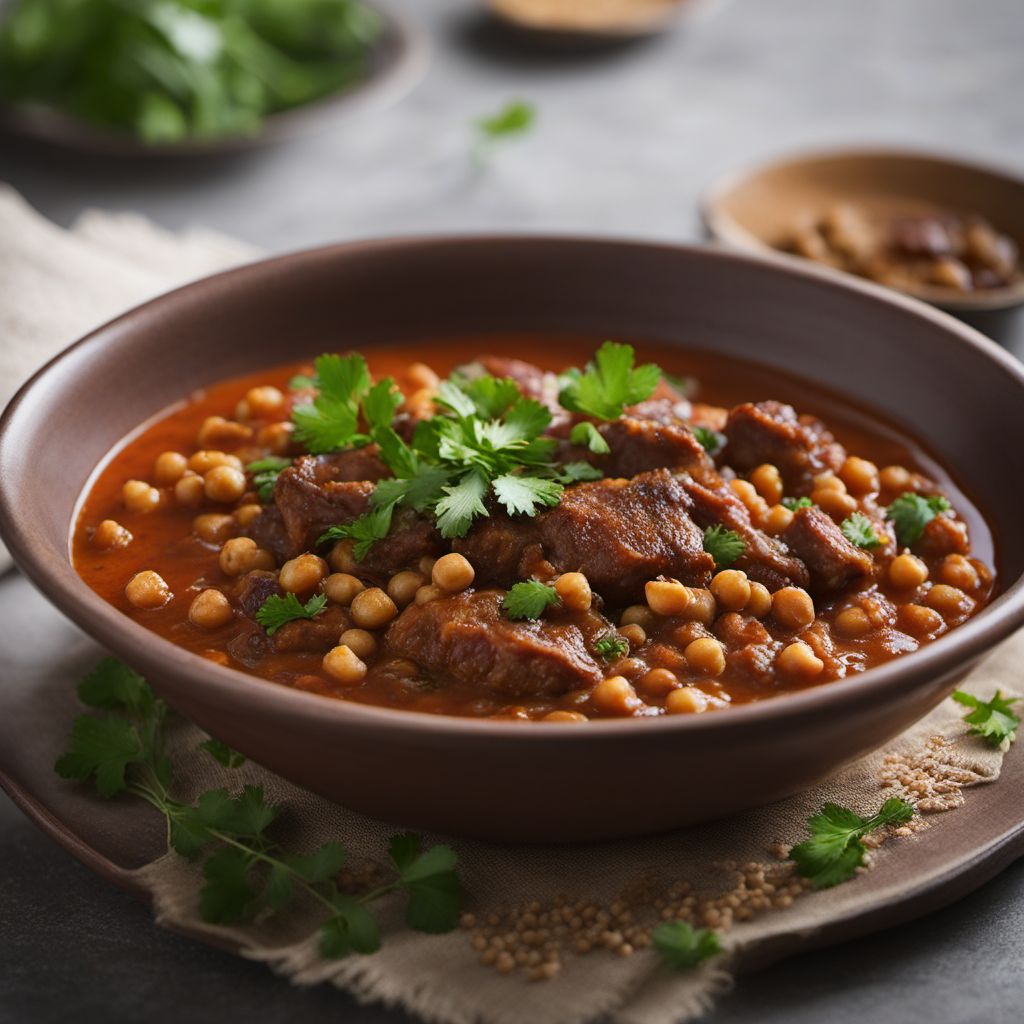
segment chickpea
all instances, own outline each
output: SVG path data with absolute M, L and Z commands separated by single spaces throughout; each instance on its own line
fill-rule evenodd
M 709 589 L 701 588 L 690 588 L 691 604 L 684 616 L 704 625 L 709 625 L 715 620 L 718 611 L 716 599 Z
M 728 569 L 717 573 L 713 579 L 710 588 L 720 608 L 738 611 L 746 606 L 751 596 L 751 587 L 745 573 L 739 570 Z
M 849 456 L 845 461 L 839 472 L 840 477 L 850 492 L 857 495 L 861 495 L 878 491 L 880 484 L 878 467 L 868 460 L 854 456 Z
M 282 455 L 287 452 L 292 442 L 294 426 L 291 422 L 283 421 L 271 424 L 260 429 L 256 439 L 258 444 L 276 455 Z
M 902 493 L 912 489 L 912 478 L 910 473 L 906 468 L 899 466 L 888 466 L 881 470 L 879 477 L 881 489 L 888 492 L 897 493 Z
M 105 519 L 99 523 L 92 534 L 91 541 L 93 546 L 102 550 L 120 549 L 126 547 L 131 543 L 133 536 L 129 530 L 119 523 L 111 519 Z
M 354 555 L 354 541 L 349 539 L 336 542 L 327 556 L 327 560 L 331 568 L 339 573 L 356 574 L 359 568 L 359 564 Z
M 673 644 L 684 650 L 691 642 L 702 637 L 707 637 L 711 635 L 704 624 L 696 621 L 688 621 L 672 630 L 671 639 Z
M 638 706 L 640 702 L 633 687 L 625 677 L 619 675 L 606 678 L 597 683 L 592 692 L 591 699 L 595 706 L 605 714 L 616 715 L 630 715 Z
M 923 601 L 925 605 L 938 611 L 945 616 L 949 616 L 966 613 L 973 609 L 974 601 L 958 588 L 947 584 L 934 584 L 925 595 Z
M 251 538 L 241 537 L 227 540 L 222 546 L 219 557 L 219 564 L 222 571 L 229 576 L 238 577 L 256 569 L 271 570 L 275 568 L 274 558 L 269 552 L 259 548 Z
M 846 484 L 843 480 L 830 470 L 828 470 L 813 476 L 813 490 L 821 492 L 834 491 L 845 494 L 847 490 Z
M 233 516 L 240 526 L 246 527 L 262 514 L 264 508 L 260 505 L 255 503 L 251 503 L 240 506 L 234 510 Z
M 220 416 L 206 417 L 200 428 L 197 440 L 201 448 L 208 448 L 213 445 L 236 445 L 250 439 L 254 433 L 251 428 L 243 424 L 228 420 Z
M 929 573 L 927 565 L 920 559 L 909 553 L 904 553 L 897 556 L 889 565 L 888 572 L 889 579 L 893 586 L 901 590 L 911 590 L 921 585 L 928 579 Z
M 777 467 L 771 464 L 762 464 L 750 473 L 750 480 L 759 495 L 770 505 L 776 505 L 781 501 L 784 491 L 782 479 Z
M 746 480 L 736 479 L 730 482 L 730 487 L 747 508 L 753 522 L 758 525 L 768 516 L 768 505 L 755 488 L 753 484 Z
M 692 714 L 706 712 L 708 705 L 708 700 L 705 694 L 695 687 L 686 685 L 672 691 L 665 698 L 665 709 L 668 714 Z
M 675 580 L 655 580 L 645 583 L 645 595 L 650 611 L 658 615 L 667 616 L 683 614 L 688 610 L 692 601 L 691 593 L 689 588 Z
M 858 504 L 855 498 L 848 494 L 834 489 L 830 489 L 823 491 L 815 489 L 811 496 L 813 502 L 820 507 L 822 511 L 834 519 L 841 520 L 846 518 L 858 509 Z
M 933 636 L 944 628 L 945 623 L 941 615 L 933 609 L 917 604 L 901 605 L 898 611 L 898 624 L 902 630 L 915 637 Z
M 339 644 L 325 655 L 322 662 L 323 669 L 336 681 L 345 686 L 358 686 L 367 674 L 367 666 L 350 648 L 343 644 Z
M 328 575 L 328 568 L 326 562 L 321 558 L 310 553 L 305 553 L 287 561 L 280 569 L 279 578 L 279 584 L 285 591 L 298 594 L 310 592 L 320 585 Z
M 655 617 L 651 610 L 645 605 L 633 605 L 626 608 L 620 616 L 620 625 L 638 625 L 646 630 L 650 630 L 656 623 Z
M 238 457 L 218 450 L 199 450 L 188 459 L 188 469 L 200 475 L 204 475 L 212 469 L 218 466 L 231 466 L 239 470 L 243 469 L 241 461 Z
M 584 574 L 579 572 L 569 572 L 561 575 L 555 583 L 555 590 L 565 608 L 575 611 L 586 611 L 590 609 L 592 602 L 592 592 L 589 582 Z
M 973 564 L 965 556 L 958 554 L 949 554 L 944 560 L 939 570 L 939 577 L 945 583 L 959 588 L 966 591 L 975 590 L 980 584 L 980 577 Z
M 231 515 L 210 513 L 197 516 L 193 521 L 193 533 L 205 542 L 219 545 L 236 534 L 238 529 L 238 523 Z
M 542 721 L 555 722 L 585 722 L 589 720 L 583 713 L 567 710 L 556 709 L 543 716 Z
M 236 414 L 239 419 L 257 418 L 264 419 L 279 417 L 284 413 L 285 395 L 276 387 L 267 385 L 255 387 L 248 390 Z
M 347 646 L 356 656 L 365 661 L 376 653 L 378 646 L 376 639 L 371 633 L 363 629 L 354 628 L 344 630 L 339 639 L 340 644 Z
M 205 491 L 203 478 L 193 472 L 187 472 L 174 486 L 174 493 L 176 501 L 181 505 L 187 507 L 196 507 L 203 503 L 205 496 Z
M 436 561 L 433 567 L 431 578 L 434 585 L 449 593 L 461 592 L 471 585 L 475 577 L 475 572 L 469 561 L 461 554 L 453 552 L 443 556 Z
M 413 602 L 419 588 L 425 584 L 426 580 L 420 573 L 411 571 L 403 571 L 392 576 L 387 585 L 387 593 L 399 607 L 403 607 Z
M 634 623 L 619 627 L 618 634 L 627 640 L 632 651 L 643 645 L 647 638 L 647 634 L 643 627 L 638 624 Z
M 792 522 L 794 514 L 792 510 L 781 504 L 776 504 L 769 509 L 764 521 L 763 528 L 766 532 L 772 535 L 777 535 L 783 532 Z
M 245 475 L 243 471 L 229 466 L 218 466 L 208 471 L 204 477 L 204 489 L 207 499 L 218 502 L 237 502 L 245 492 L 247 484 Z
M 853 607 L 841 611 L 836 617 L 834 623 L 834 629 L 840 636 L 851 639 L 863 636 L 871 630 L 872 626 L 871 620 L 863 609 L 858 607 Z
M 811 677 L 819 675 L 824 670 L 824 662 L 815 655 L 811 647 L 802 641 L 797 641 L 785 647 L 777 656 L 775 664 L 779 670 L 788 675 L 794 676 Z
M 770 613 L 772 606 L 772 595 L 763 584 L 756 582 L 750 582 L 750 598 L 745 608 L 746 613 L 760 619 L 765 617 Z
M 419 559 L 417 567 L 421 575 L 428 579 L 432 577 L 433 568 L 436 563 L 437 559 L 430 556 L 424 556 Z
M 382 627 L 397 615 L 398 609 L 395 603 L 382 589 L 375 587 L 360 591 L 352 601 L 351 608 L 352 619 L 357 626 L 364 629 L 376 629 Z
M 405 410 L 416 419 L 429 417 L 432 413 L 437 392 L 434 388 L 419 388 L 408 397 L 405 402 Z
M 709 637 L 695 639 L 686 648 L 684 653 L 688 664 L 696 671 L 702 674 L 713 676 L 718 676 L 724 671 L 726 663 L 722 644 L 717 639 Z
M 425 604 L 446 595 L 439 587 L 431 585 L 425 585 L 418 589 L 415 596 L 415 603 L 419 605 Z
M 814 621 L 815 613 L 813 602 L 809 594 L 802 588 L 789 586 L 782 588 L 774 593 L 772 600 L 772 614 L 779 624 L 788 629 L 795 631 L 806 628 Z
M 350 605 L 355 596 L 364 589 L 363 583 L 356 577 L 347 573 L 333 573 L 326 578 L 323 585 L 323 591 L 329 600 L 344 607 Z
M 676 674 L 665 668 L 652 668 L 639 681 L 638 685 L 646 697 L 652 699 L 662 698 L 682 685 Z
M 161 498 L 159 490 L 142 481 L 136 480 L 129 480 L 122 486 L 122 498 L 125 508 L 129 511 L 135 513 L 149 513 L 159 506 Z
M 421 362 L 415 362 L 408 367 L 406 375 L 409 382 L 414 388 L 424 388 L 436 390 L 440 384 L 440 379 L 437 373 L 429 366 Z
M 186 471 L 188 459 L 182 454 L 174 451 L 165 451 L 158 456 L 154 464 L 154 479 L 159 486 L 172 486 L 180 480 Z
M 201 591 L 193 600 L 190 606 L 188 614 L 189 621 L 194 625 L 202 629 L 213 630 L 225 625 L 233 619 L 234 613 L 229 599 L 219 590 L 209 588 Z
M 145 570 L 134 575 L 129 581 L 125 588 L 125 594 L 130 603 L 138 608 L 150 610 L 162 607 L 170 601 L 173 596 L 167 583 L 159 574 L 151 570 Z

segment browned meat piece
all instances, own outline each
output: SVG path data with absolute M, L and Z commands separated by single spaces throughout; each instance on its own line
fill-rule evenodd
M 464 555 L 474 567 L 477 580 L 509 587 L 518 581 L 534 576 L 549 578 L 557 571 L 544 558 L 537 519 L 522 517 L 513 518 L 497 508 L 492 508 L 490 516 L 477 522 L 467 536 L 453 541 L 453 548 Z
M 820 421 L 812 417 L 798 416 L 791 406 L 774 401 L 738 405 L 730 413 L 724 431 L 727 442 L 722 458 L 725 463 L 739 471 L 750 470 L 764 463 L 774 464 L 791 488 L 804 484 L 809 476 L 830 469 L 837 472 L 845 458 L 845 452 Z
M 325 653 L 338 644 L 340 633 L 351 626 L 351 618 L 345 609 L 329 604 L 322 613 L 312 620 L 298 620 L 287 623 L 275 632 L 270 639 L 270 646 L 274 653 Z
M 380 458 L 376 444 L 326 455 L 305 457 L 313 460 L 312 477 L 318 483 L 364 481 L 376 482 L 392 475 Z
M 718 618 L 714 625 L 714 633 L 727 647 L 736 648 L 743 646 L 771 644 L 772 639 L 771 635 L 762 623 L 752 616 L 745 616 L 737 612 L 728 612 Z
M 291 557 L 312 549 L 323 532 L 331 526 L 353 522 L 369 510 L 369 498 L 375 487 L 372 481 L 353 481 L 341 482 L 319 479 L 317 457 L 307 456 L 298 459 L 293 466 L 283 471 L 278 478 L 274 494 L 276 504 L 281 516 Z
M 626 477 L 661 468 L 685 470 L 699 476 L 713 469 L 713 462 L 690 429 L 675 419 L 664 419 L 624 417 L 619 420 L 600 425 L 599 430 L 611 449 L 607 456 L 588 455 L 588 460 L 603 470 L 609 476 Z
M 283 592 L 279 586 L 276 573 L 262 570 L 256 570 L 248 573 L 239 579 L 235 586 L 234 595 L 235 602 L 247 617 L 255 619 L 256 613 L 270 596 L 277 595 L 282 596 Z
M 829 594 L 840 590 L 855 578 L 869 575 L 873 569 L 873 561 L 869 554 L 849 542 L 834 521 L 818 508 L 811 506 L 797 510 L 790 525 L 782 535 L 784 541 L 807 566 L 810 572 L 810 586 L 813 591 L 820 594 Z
M 366 556 L 359 563 L 358 576 L 383 584 L 397 571 L 416 567 L 417 561 L 426 556 L 435 557 L 446 551 L 445 544 L 432 521 L 409 510 L 400 510 L 394 516 L 388 537 L 373 544 Z
M 285 529 L 280 511 L 276 505 L 269 505 L 245 528 L 244 533 L 253 539 L 259 547 L 271 552 L 279 564 L 291 557 L 292 546 Z
M 970 548 L 966 523 L 941 514 L 926 524 L 921 538 L 917 545 L 922 553 L 934 556 L 941 556 L 955 553 L 965 555 L 969 554 Z
M 753 527 L 747 507 L 721 479 L 715 485 L 700 483 L 691 478 L 681 477 L 680 481 L 693 502 L 692 517 L 703 528 L 718 524 L 738 534 L 744 540 L 745 550 L 733 567 L 744 570 L 750 578 L 773 590 L 788 585 L 806 586 L 809 578 L 807 567 L 776 539 Z
M 590 652 L 596 639 L 613 627 L 595 612 L 562 614 L 555 618 L 514 623 L 501 613 L 501 592 L 486 590 L 451 595 L 420 605 L 409 605 L 388 629 L 384 643 L 389 654 L 412 660 L 433 675 L 447 677 L 508 698 L 555 696 L 597 683 L 604 673 Z

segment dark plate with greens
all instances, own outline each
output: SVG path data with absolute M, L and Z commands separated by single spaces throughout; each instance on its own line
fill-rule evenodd
M 427 51 L 424 35 L 388 9 L 356 0 L 165 0 L 131 5 L 118 0 L 16 0 L 0 19 L 0 132 L 45 143 L 108 156 L 216 155 L 243 151 L 312 130 L 332 116 L 379 108 L 398 99 L 414 86 L 425 70 Z

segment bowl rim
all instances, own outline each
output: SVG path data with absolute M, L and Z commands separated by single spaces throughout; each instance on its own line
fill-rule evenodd
M 137 623 L 94 592 L 76 572 L 66 550 L 56 551 L 25 527 L 16 512 L 17 501 L 7 481 L 19 459 L 10 440 L 16 421 L 25 416 L 30 426 L 41 414 L 31 410 L 35 393 L 69 359 L 93 347 L 124 344 L 154 316 L 162 316 L 179 302 L 252 287 L 262 277 L 308 264 L 358 258 L 365 253 L 485 247 L 544 246 L 565 251 L 626 250 L 688 257 L 803 278 L 825 289 L 861 294 L 867 301 L 897 307 L 940 328 L 982 358 L 995 363 L 1017 382 L 1024 400 L 1024 366 L 980 333 L 944 312 L 873 283 L 779 256 L 763 256 L 715 246 L 563 234 L 461 234 L 437 236 L 401 236 L 334 244 L 278 255 L 196 280 L 143 303 L 91 331 L 49 360 L 21 386 L 0 417 L 0 534 L 21 570 L 52 604 L 90 635 L 134 665 L 153 665 L 158 656 L 160 681 L 172 678 L 199 693 L 209 705 L 262 702 L 264 710 L 316 730 L 362 727 L 420 739 L 458 736 L 496 742 L 543 743 L 599 736 L 610 739 L 642 738 L 649 729 L 687 734 L 753 730 L 769 723 L 813 719 L 826 709 L 837 712 L 871 702 L 903 682 L 921 681 L 977 659 L 1024 623 L 1024 572 L 976 616 L 919 650 L 879 665 L 853 677 L 705 715 L 657 716 L 638 724 L 632 718 L 590 721 L 584 729 L 573 723 L 529 723 L 472 718 L 376 706 L 307 693 L 209 661 Z
M 722 203 L 729 194 L 762 175 L 789 167 L 846 159 L 878 160 L 909 159 L 927 162 L 982 175 L 1019 189 L 1024 197 L 1024 178 L 1009 168 L 984 159 L 963 156 L 947 150 L 912 146 L 878 144 L 800 149 L 761 160 L 749 162 L 725 172 L 704 187 L 698 198 L 698 214 L 708 238 L 748 252 L 778 255 L 801 266 L 810 260 L 777 250 L 749 231 L 723 210 Z M 879 286 L 898 295 L 910 297 L 945 310 L 964 312 L 978 312 L 1008 310 L 1024 303 L 1024 275 L 1018 283 L 968 296 L 961 296 L 938 287 L 924 287 L 914 291 Z M 821 265 L 828 273 L 864 281 L 855 274 Z

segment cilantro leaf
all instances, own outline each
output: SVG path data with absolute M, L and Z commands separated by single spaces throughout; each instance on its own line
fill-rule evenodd
M 452 930 L 458 922 L 462 900 L 461 886 L 455 870 L 456 856 L 449 846 L 435 845 L 422 852 L 419 837 L 407 833 L 393 838 L 388 850 L 399 872 L 399 881 L 409 897 L 406 912 L 406 922 L 416 930 L 429 933 L 440 933 Z
M 396 412 L 404 400 L 393 379 L 389 377 L 383 379 L 369 389 L 362 403 L 363 414 L 371 431 L 390 429 Z
M 331 527 L 318 538 L 317 545 L 348 539 L 354 540 L 353 554 L 358 562 L 365 557 L 373 543 L 386 537 L 390 530 L 395 503 L 391 502 L 378 508 L 373 509 L 351 523 Z
M 712 555 L 716 569 L 725 569 L 732 565 L 745 552 L 745 543 L 738 533 L 717 524 L 706 528 L 703 532 L 703 546 L 705 551 Z
M 626 655 L 629 650 L 629 644 L 626 638 L 613 633 L 607 633 L 594 642 L 594 653 L 608 663 Z
M 77 691 L 79 699 L 88 706 L 110 710 L 120 710 L 135 714 L 146 714 L 153 709 L 156 700 L 144 678 L 115 657 L 106 657 L 81 681 Z
M 339 894 L 333 899 L 336 915 L 321 927 L 319 948 L 322 956 L 329 959 L 337 959 L 354 952 L 365 954 L 376 952 L 380 947 L 379 927 L 371 912 L 363 905 L 353 898 Z
M 482 500 L 488 489 L 488 481 L 481 472 L 474 470 L 464 475 L 455 485 L 446 485 L 442 487 L 444 495 L 436 504 L 435 511 L 438 529 L 442 536 L 448 539 L 465 536 L 476 516 L 487 516 L 488 512 Z
M 359 403 L 370 390 L 370 375 L 365 359 L 357 354 L 346 356 L 326 354 L 315 359 L 316 379 L 319 392 L 312 402 L 294 406 L 292 412 L 296 440 L 304 444 L 314 454 L 331 452 L 352 444 L 365 443 L 367 438 L 357 432 L 359 417 Z M 374 412 L 379 416 L 384 399 L 379 392 L 374 399 Z
M 538 620 L 547 608 L 558 601 L 557 593 L 554 588 L 535 580 L 528 580 L 517 583 L 509 589 L 502 601 L 502 608 L 511 620 Z
M 230 847 L 224 847 L 212 854 L 206 861 L 203 867 L 204 885 L 200 892 L 200 913 L 205 922 L 226 924 L 241 922 L 250 917 L 256 908 L 258 894 L 250 880 L 251 859 L 243 852 Z
M 794 512 L 801 508 L 813 506 L 812 498 L 806 497 L 783 497 L 781 503 L 784 507 Z
M 533 127 L 536 117 L 535 107 L 530 103 L 520 100 L 515 100 L 508 103 L 493 115 L 481 118 L 476 121 L 476 127 L 483 139 L 490 141 L 523 134 Z
M 560 465 L 555 473 L 555 477 L 561 484 L 569 484 L 582 481 L 589 481 L 601 479 L 604 475 L 601 470 L 586 462 L 571 462 Z
M 306 882 L 313 883 L 325 882 L 334 878 L 342 869 L 347 859 L 347 852 L 340 842 L 326 842 L 311 855 L 305 856 L 291 855 L 286 860 L 287 865 Z
M 704 426 L 696 425 L 690 428 L 698 441 L 708 454 L 713 455 L 717 453 L 724 445 L 725 441 L 724 435 Z
M 109 799 L 126 788 L 126 772 L 129 766 L 143 763 L 145 751 L 138 730 L 128 719 L 119 716 L 101 717 L 81 714 L 74 721 L 68 750 L 56 762 L 55 769 L 62 778 L 83 781 L 93 780 L 98 794 Z
M 271 636 L 289 622 L 303 619 L 312 620 L 324 609 L 327 602 L 326 596 L 322 594 L 314 595 L 303 605 L 294 593 L 289 593 L 282 597 L 278 595 L 271 595 L 256 612 L 255 618 L 258 623 L 265 628 L 267 635 Z
M 505 508 L 510 515 L 523 514 L 534 517 L 539 506 L 556 506 L 563 492 L 563 486 L 556 481 L 537 477 L 522 475 L 506 474 L 495 478 L 491 483 L 496 498 Z
M 522 397 L 518 384 L 510 378 L 496 378 L 486 374 L 471 378 L 453 375 L 453 379 L 464 394 L 470 398 L 478 416 L 488 420 L 497 419 L 506 413 L 512 405 Z
M 909 803 L 898 798 L 890 798 L 885 801 L 878 813 L 869 818 L 863 818 L 854 812 L 833 803 L 827 803 L 815 814 L 808 819 L 809 839 L 793 847 L 790 854 L 799 874 L 810 879 L 816 889 L 834 886 L 851 878 L 863 862 L 866 850 L 860 839 L 885 825 L 906 823 L 913 817 L 914 809 Z
M 1022 721 L 1013 709 L 1019 698 L 1003 697 L 998 689 L 989 701 L 984 702 L 979 698 L 964 691 L 958 690 L 951 695 L 956 702 L 974 709 L 963 718 L 971 727 L 971 732 L 982 737 L 989 745 L 998 748 L 1006 748 L 1016 739 L 1016 731 Z
M 271 500 L 280 472 L 291 465 L 291 459 L 280 457 L 271 456 L 248 463 L 245 468 L 253 477 L 253 485 L 256 489 L 261 502 L 265 504 Z
M 847 540 L 856 547 L 869 550 L 879 547 L 883 544 L 883 540 L 875 533 L 874 525 L 869 517 L 858 511 L 854 512 L 840 524 L 841 531 Z
M 926 497 L 912 492 L 906 492 L 893 501 L 888 507 L 885 517 L 893 523 L 899 547 L 910 547 L 920 539 L 928 523 L 938 515 L 950 509 L 951 505 L 946 498 L 939 496 Z
M 574 425 L 570 433 L 570 440 L 573 444 L 585 446 L 592 452 L 596 454 L 608 454 L 611 450 L 605 438 L 599 432 L 593 423 L 584 421 Z
M 563 375 L 563 385 L 559 398 L 562 405 L 571 411 L 586 413 L 598 419 L 613 420 L 621 416 L 625 407 L 644 401 L 653 393 L 661 378 L 661 371 L 653 364 L 646 364 L 634 369 L 634 351 L 633 346 L 607 341 L 598 350 L 593 361 L 582 374 Z
M 219 740 L 212 738 L 200 744 L 200 749 L 208 753 L 219 763 L 224 767 L 231 769 L 235 769 L 242 766 L 246 761 L 246 757 Z
M 683 920 L 664 921 L 656 927 L 652 933 L 652 944 L 663 961 L 670 967 L 676 969 L 691 969 L 704 960 L 723 952 L 717 933 L 707 928 L 696 929 L 689 923 Z

